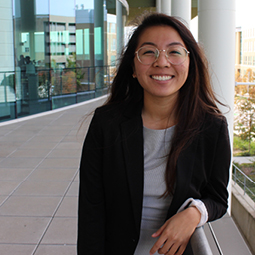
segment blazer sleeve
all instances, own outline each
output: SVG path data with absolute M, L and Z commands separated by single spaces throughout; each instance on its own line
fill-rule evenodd
M 100 255 L 104 255 L 105 235 L 105 207 L 103 187 L 102 165 L 103 145 L 103 135 L 100 126 L 99 119 L 95 113 L 90 124 L 84 143 L 81 157 L 80 168 L 80 184 L 79 191 L 78 214 L 78 231 L 77 250 L 77 254 L 82 255 L 86 254 L 93 255 L 95 254 Z
M 205 169 L 208 171 L 207 180 L 207 184 L 202 191 L 202 197 L 200 198 L 205 205 L 207 209 L 208 213 L 208 221 L 212 221 L 217 219 L 223 216 L 226 212 L 228 205 L 228 192 L 227 187 L 229 179 L 230 166 L 231 158 L 231 152 L 227 122 L 225 118 L 223 118 L 218 132 L 214 137 L 215 139 L 213 149 L 214 147 L 214 151 L 211 151 L 211 148 L 207 148 L 207 155 L 212 154 L 214 158 L 210 162 L 210 169 Z

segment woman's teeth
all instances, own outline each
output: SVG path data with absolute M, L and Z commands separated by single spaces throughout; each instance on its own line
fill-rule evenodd
M 152 78 L 156 80 L 162 81 L 169 80 L 173 78 L 173 76 L 161 76 L 153 75 Z

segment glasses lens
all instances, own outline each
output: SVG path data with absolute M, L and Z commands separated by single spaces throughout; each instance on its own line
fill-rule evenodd
M 157 59 L 158 53 L 157 49 L 154 47 L 143 47 L 138 50 L 138 57 L 141 63 L 147 65 L 149 65 L 153 63 Z
M 171 46 L 166 50 L 166 54 L 170 63 L 172 63 L 174 65 L 179 65 L 184 62 L 186 58 L 188 53 L 187 52 L 184 47 L 178 46 Z

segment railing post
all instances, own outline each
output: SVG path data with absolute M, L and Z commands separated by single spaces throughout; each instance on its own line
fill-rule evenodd
M 88 67 L 88 89 L 90 92 L 90 67 Z
M 14 84 L 14 89 L 15 99 L 14 106 L 15 108 L 14 107 L 15 113 L 15 119 L 19 118 L 18 117 L 17 103 L 17 99 L 16 84 L 16 72 L 14 72 L 14 76 L 13 80 Z
M 246 193 L 246 176 L 244 174 L 244 196 Z
M 6 78 L 7 80 L 6 75 L 6 73 L 4 73 L 4 80 L 3 78 L 4 84 L 4 92 L 5 98 L 5 102 L 6 104 L 8 100 L 7 97 L 7 83 Z
M 77 67 L 75 67 L 75 72 L 76 76 L 75 74 L 76 84 L 76 105 L 78 102 L 78 89 L 77 76 Z
M 52 90 L 51 92 L 52 88 L 51 80 L 52 82 L 51 77 L 52 71 L 51 67 L 48 71 L 48 98 L 50 105 L 50 110 L 52 110 Z
M 234 165 L 233 164 L 234 171 L 233 176 L 234 174 L 233 178 L 234 176 L 234 183 L 236 183 L 236 169 Z
M 60 83 L 61 95 L 63 95 L 63 90 L 62 77 L 63 70 L 61 70 L 60 73 Z

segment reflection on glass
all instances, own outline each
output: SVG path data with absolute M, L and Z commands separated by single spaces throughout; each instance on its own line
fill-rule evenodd
M 90 52 L 90 48 L 89 33 L 89 29 L 84 29 L 84 38 L 85 54 L 85 60 L 88 60 L 89 58 Z
M 14 16 L 14 42 L 16 65 L 15 69 L 16 73 L 15 77 L 16 89 L 16 94 L 17 114 L 18 117 L 35 113 L 42 111 L 38 103 L 38 99 L 42 96 L 44 89 L 42 87 L 48 85 L 46 80 L 42 80 L 46 77 L 41 72 L 47 67 L 49 67 L 49 56 L 47 53 L 49 49 L 46 42 L 49 20 L 48 5 L 48 1 L 36 0 L 32 1 L 14 0 L 13 4 Z M 42 110 L 47 110 L 47 105 L 46 107 Z
M 12 118 L 28 115 L 60 107 L 91 98 L 106 93 L 106 86 L 110 86 L 115 68 L 105 67 L 109 65 L 115 65 L 117 48 L 117 36 L 116 1 L 109 0 L 13 0 L 13 8 L 15 73 L 0 73 L 0 88 L 4 88 L 7 93 L 1 93 L 1 99 L 13 103 Z M 8 106 L 9 113 L 11 108 Z

